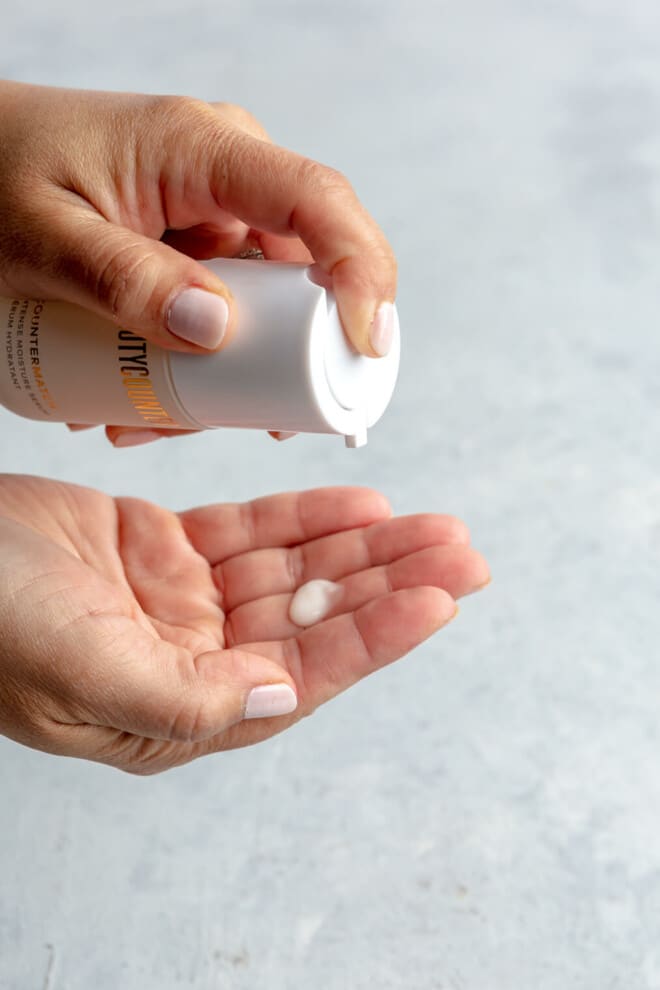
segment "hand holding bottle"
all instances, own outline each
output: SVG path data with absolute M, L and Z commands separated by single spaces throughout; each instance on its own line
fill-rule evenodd
M 237 255 L 257 248 L 269 259 L 317 263 L 333 284 L 344 329 L 359 352 L 376 357 L 387 350 L 396 280 L 395 260 L 384 235 L 357 199 L 345 177 L 333 170 L 271 143 L 262 127 L 245 109 L 184 98 L 66 90 L 1 81 L 0 90 L 0 295 L 53 298 L 76 303 L 131 329 L 166 348 L 196 352 L 217 349 L 232 328 L 233 310 L 230 290 L 194 259 Z

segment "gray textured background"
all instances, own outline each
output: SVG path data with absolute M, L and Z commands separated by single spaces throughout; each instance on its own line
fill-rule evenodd
M 660 535 L 660 13 L 654 0 L 406 0 L 338 0 L 334 3 L 114 0 L 107 8 L 76 0 L 46 5 L 28 1 L 3 10 L 1 72 L 13 78 L 82 86 L 177 92 L 244 103 L 261 118 L 278 141 L 343 169 L 388 232 L 401 260 L 400 308 L 406 343 L 400 384 L 390 410 L 363 452 L 345 451 L 339 439 L 299 439 L 278 446 L 263 436 L 229 431 L 114 453 L 98 435 L 70 437 L 65 430 L 0 416 L 1 465 L 152 498 L 173 507 L 325 483 L 354 482 L 379 486 L 401 512 L 435 509 L 463 516 L 492 565 L 495 580 L 488 592 L 466 601 L 457 622 L 422 648 L 268 744 L 145 779 L 0 743 L 0 987 L 4 990 L 146 990 L 151 988 L 381 990 L 651 990 L 660 988 L 660 614 L 658 610 Z

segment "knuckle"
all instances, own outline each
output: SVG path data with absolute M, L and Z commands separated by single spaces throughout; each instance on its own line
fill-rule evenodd
M 116 767 L 129 775 L 139 777 L 147 777 L 156 775 L 173 766 L 176 762 L 172 750 L 172 745 L 156 740 L 145 738 L 140 740 L 137 746 L 133 746 L 131 752 L 113 762 Z
M 223 121 L 211 104 L 196 98 L 185 96 L 163 96 L 155 98 L 151 111 L 152 124 L 147 136 L 149 143 L 155 137 L 159 147 L 165 147 L 174 156 L 179 155 L 183 141 L 187 144 L 191 153 L 194 146 L 205 149 L 212 140 L 217 142 L 218 134 L 232 125 L 229 120 Z
M 267 132 L 258 119 L 249 111 L 240 105 L 224 101 L 211 104 L 216 113 L 220 115 L 232 124 L 247 132 L 251 135 L 260 139 L 268 141 L 270 140 Z
M 199 701 L 183 703 L 171 716 L 168 726 L 167 735 L 169 740 L 176 743 L 193 743 L 202 741 L 210 737 L 218 729 L 211 717 L 208 706 Z
M 387 274 L 388 280 L 396 285 L 398 274 L 398 265 L 396 257 L 392 248 L 387 240 L 383 237 L 373 246 L 373 250 L 370 256 L 380 267 Z
M 0 277 L 8 283 L 13 276 L 47 267 L 47 254 L 48 232 L 44 227 L 43 221 L 34 211 L 29 201 L 30 192 L 19 187 L 12 190 L 11 194 L 5 192 L 0 182 L 0 200 L 9 204 L 10 208 L 0 214 L 2 221 L 0 225 Z M 46 193 L 43 189 L 35 190 L 34 185 L 31 194 Z
M 173 127 L 176 131 L 181 126 L 189 126 L 191 121 L 195 121 L 200 117 L 208 118 L 210 114 L 210 105 L 202 100 L 194 97 L 165 95 L 153 97 L 150 109 L 152 117 L 157 121 L 159 128 Z
M 60 752 L 58 741 L 58 724 L 50 711 L 51 706 L 47 698 L 41 697 L 39 692 L 5 680 L 0 686 L 0 732 L 30 747 L 49 752 Z
M 299 182 L 304 186 L 312 189 L 316 194 L 321 193 L 328 195 L 336 195 L 344 197 L 355 195 L 352 187 L 348 179 L 341 171 L 311 159 L 304 159 L 299 166 Z
M 101 250 L 101 262 L 93 277 L 92 289 L 99 302 L 114 315 L 119 314 L 124 298 L 142 298 L 151 294 L 153 287 L 150 273 L 151 252 L 137 251 L 134 244 L 130 243 L 118 248 L 113 247 L 108 251 Z
M 153 776 L 179 763 L 177 747 L 174 743 L 152 738 L 135 736 L 128 733 L 119 733 L 95 751 L 92 756 L 96 761 L 113 767 L 129 775 L 142 777 Z

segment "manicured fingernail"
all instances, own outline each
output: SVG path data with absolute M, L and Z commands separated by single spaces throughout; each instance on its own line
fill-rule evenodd
M 286 431 L 274 431 L 270 434 L 275 440 L 279 441 L 283 441 L 291 438 L 297 435 L 296 432 Z
M 135 430 L 119 434 L 112 442 L 114 447 L 121 448 L 126 448 L 140 445 L 152 442 L 156 440 L 161 439 L 162 435 L 155 431 L 149 430 Z
M 392 342 L 394 330 L 394 305 L 389 302 L 384 302 L 379 307 L 371 324 L 370 337 L 370 344 L 374 352 L 380 356 L 384 356 L 389 352 Z
M 297 698 L 295 693 L 288 684 L 270 684 L 253 688 L 248 696 L 245 712 L 245 719 L 274 717 L 291 713 L 297 708 Z
M 182 339 L 208 349 L 214 349 L 219 346 L 225 334 L 229 319 L 229 309 L 227 301 L 220 295 L 198 288 L 187 288 L 178 295 L 170 307 L 167 318 L 167 324 L 170 332 Z

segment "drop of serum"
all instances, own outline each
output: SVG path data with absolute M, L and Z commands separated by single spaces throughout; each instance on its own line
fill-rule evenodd
M 315 579 L 304 584 L 297 590 L 292 599 L 289 610 L 289 617 L 294 624 L 303 627 L 308 627 L 324 619 L 341 596 L 344 591 L 340 585 L 332 581 L 321 579 Z

